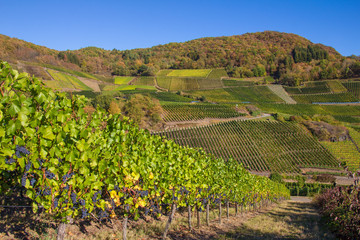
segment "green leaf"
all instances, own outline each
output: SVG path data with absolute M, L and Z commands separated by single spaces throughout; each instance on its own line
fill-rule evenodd
M 50 140 L 54 140 L 55 139 L 55 135 L 53 134 L 52 129 L 51 127 L 47 127 L 44 131 L 43 134 L 43 138 Z
M 24 113 L 20 112 L 19 112 L 18 116 L 18 120 L 20 121 L 22 126 L 27 126 L 28 124 L 28 118 Z
M 16 152 L 14 150 L 7 148 L 3 148 L 5 149 L 1 149 L 1 150 L 3 154 L 1 155 L 6 156 L 11 156 Z
M 64 123 L 65 122 L 67 118 L 64 114 L 60 113 L 59 115 L 58 113 L 57 120 L 59 122 Z
M 41 92 L 38 94 L 39 95 L 35 97 L 35 99 L 39 104 L 43 103 L 46 99 L 46 97 L 43 92 Z
M 66 160 L 70 162 L 73 162 L 76 158 L 75 152 L 72 150 L 71 151 L 67 156 L 66 154 Z
M 9 113 L 11 117 L 14 117 L 19 111 L 20 113 L 20 106 L 14 102 L 13 102 L 9 108 L 7 112 Z
M 0 138 L 3 137 L 5 137 L 5 131 L 3 127 L 0 127 Z
M 32 207 L 33 213 L 35 213 L 36 214 L 38 210 L 38 206 L 36 202 L 34 202 L 32 203 Z
M 6 130 L 6 134 L 10 136 L 14 135 L 16 130 L 16 125 L 14 121 L 10 121 L 10 122 Z
M 76 143 L 76 145 L 77 149 L 81 152 L 83 152 L 85 147 L 84 139 L 82 139 L 82 140 Z

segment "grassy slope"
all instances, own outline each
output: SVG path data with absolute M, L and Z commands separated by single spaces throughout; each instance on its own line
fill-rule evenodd
M 294 200 L 282 202 L 281 204 L 270 211 L 245 221 L 245 223 L 234 231 L 225 234 L 225 236 L 219 239 L 262 239 L 266 240 L 279 239 L 306 239 L 310 240 L 325 239 L 330 239 L 328 240 L 336 239 L 330 232 L 328 228 L 321 222 L 321 218 L 313 205 L 309 202 L 305 202 L 300 198 L 294 198 Z

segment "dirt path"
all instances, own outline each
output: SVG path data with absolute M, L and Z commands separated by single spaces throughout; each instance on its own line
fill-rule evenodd
M 217 239 L 298 239 L 336 239 L 320 221 L 320 217 L 311 201 L 311 199 L 306 197 L 292 197 L 291 200 L 282 203 L 278 206 L 267 212 L 258 215 L 245 221 L 242 226 L 241 226 L 235 230 L 228 233 L 224 236 Z
M 179 128 L 186 127 L 201 126 L 208 125 L 216 123 L 225 122 L 236 120 L 252 120 L 257 119 L 270 117 L 272 115 L 270 114 L 262 114 L 261 116 L 253 117 L 245 116 L 230 118 L 207 118 L 199 120 L 186 121 L 174 122 L 166 122 L 166 126 L 165 129 Z

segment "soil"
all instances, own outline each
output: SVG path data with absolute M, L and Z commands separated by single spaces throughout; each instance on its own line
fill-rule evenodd
M 210 213 L 210 225 L 206 227 L 205 216 L 205 212 L 200 213 L 201 219 L 201 225 L 199 229 L 196 225 L 196 214 L 193 212 L 192 224 L 193 228 L 190 232 L 187 224 L 187 211 L 177 212 L 168 235 L 168 239 L 180 240 L 181 239 L 225 239 L 335 239 L 320 221 L 320 217 L 311 201 L 309 197 L 292 197 L 291 200 L 284 201 L 279 204 L 273 204 L 263 208 L 256 212 L 250 211 L 241 213 L 239 208 L 239 213 L 235 217 L 234 207 L 230 208 L 230 216 L 227 220 L 226 213 L 226 208 L 223 207 L 222 224 L 218 224 L 218 209 L 213 209 Z M 8 240 L 11 239 L 56 239 L 56 232 L 57 224 L 46 214 L 32 214 L 31 209 L 4 212 L 0 207 L 1 218 L 0 219 L 0 239 Z M 87 239 L 122 239 L 122 220 L 112 220 L 100 223 L 96 221 L 78 221 L 74 224 L 67 227 L 66 232 L 66 239 L 80 240 Z M 167 217 L 162 215 L 161 221 L 146 217 L 137 221 L 129 221 L 128 226 L 128 239 L 161 239 L 161 235 L 166 223 Z
M 186 121 L 176 122 L 167 122 L 166 121 L 165 130 L 175 128 L 182 128 L 200 126 L 204 126 L 212 124 L 220 123 L 221 122 L 225 122 L 237 120 L 250 120 L 269 117 L 272 115 L 268 114 L 261 114 L 263 115 L 257 117 L 245 116 L 238 117 L 232 118 L 207 118 L 199 120 Z
M 93 89 L 94 92 L 101 92 L 99 85 L 99 81 L 85 78 L 81 77 L 79 77 L 77 76 L 78 79 L 84 83 L 84 84 Z

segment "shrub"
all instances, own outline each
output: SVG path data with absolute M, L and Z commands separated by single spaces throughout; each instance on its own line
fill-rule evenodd
M 282 176 L 278 173 L 271 173 L 269 177 L 271 180 L 276 182 L 283 183 L 283 181 Z
M 329 225 L 336 233 L 340 239 L 360 239 L 360 191 L 359 187 L 350 186 L 345 188 L 343 187 L 337 187 L 326 191 L 322 194 L 317 196 L 314 201 L 319 208 L 322 215 L 326 218 Z

